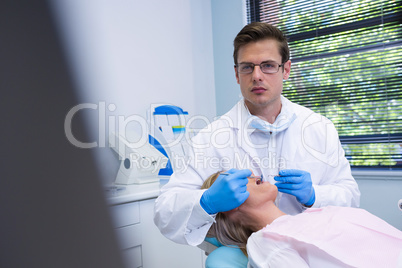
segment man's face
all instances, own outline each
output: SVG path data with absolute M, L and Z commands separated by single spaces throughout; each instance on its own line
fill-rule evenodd
M 284 72 L 280 66 L 278 73 L 268 74 L 263 73 L 258 65 L 254 67 L 254 71 L 250 74 L 242 74 L 237 72 L 235 67 L 237 82 L 240 86 L 243 97 L 247 106 L 252 113 L 255 113 L 262 110 L 267 107 L 271 106 L 280 109 L 281 104 L 280 97 L 283 87 L 283 80 L 286 80 L 289 76 L 291 63 L 289 61 L 285 63 Z M 273 39 L 264 39 L 264 40 L 253 42 L 241 47 L 238 54 L 238 63 L 250 63 L 259 64 L 266 61 L 273 61 L 282 65 L 281 56 L 279 52 L 279 45 L 277 41 Z

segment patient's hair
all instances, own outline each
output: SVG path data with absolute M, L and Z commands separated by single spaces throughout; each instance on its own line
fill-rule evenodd
M 249 228 L 244 226 L 240 223 L 232 221 L 225 213 L 219 212 L 216 216 L 215 221 L 210 228 L 207 234 L 208 237 L 214 237 L 222 244 L 226 246 L 237 246 L 248 257 L 246 248 L 247 240 L 253 232 Z M 204 182 L 201 189 L 206 189 L 210 188 L 220 174 L 222 172 L 217 172 L 212 175 L 206 180 Z
M 252 22 L 244 27 L 238 34 L 234 40 L 234 51 L 233 56 L 235 65 L 239 64 L 238 63 L 238 53 L 240 48 L 248 43 L 255 42 L 267 39 L 273 39 L 279 42 L 279 51 L 282 59 L 282 63 L 288 62 L 290 55 L 289 48 L 288 44 L 287 39 L 283 33 L 280 29 L 270 24 L 262 22 Z

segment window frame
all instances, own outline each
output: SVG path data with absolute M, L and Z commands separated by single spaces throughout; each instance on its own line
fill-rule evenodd
M 398 12 L 390 14 L 382 15 L 339 25 L 336 25 L 322 29 L 314 29 L 309 31 L 286 35 L 290 42 L 309 39 L 327 35 L 341 33 L 347 31 L 360 29 L 379 25 L 392 22 L 401 22 L 402 12 L 400 9 Z M 342 145 L 351 144 L 359 144 L 402 143 L 402 131 L 401 133 L 391 134 L 358 135 L 352 136 L 339 136 Z M 377 44 L 353 48 L 318 54 L 320 59 L 342 55 L 349 53 L 351 54 L 361 52 L 377 49 L 384 49 L 402 45 L 402 38 L 398 40 L 389 42 L 385 44 Z M 381 173 L 384 171 L 393 171 L 398 176 L 402 176 L 402 152 L 401 155 L 397 154 L 399 160 L 395 166 L 388 165 L 386 166 L 376 165 L 370 166 L 368 165 L 364 166 L 350 165 L 354 171 L 362 171 L 356 174 L 368 175 L 364 172 L 368 170 L 372 171 L 375 170 Z M 261 21 L 260 8 L 260 0 L 246 0 L 246 6 L 247 22 Z M 292 63 L 302 62 L 317 58 L 317 54 L 310 56 L 304 56 L 296 58 L 291 58 Z M 389 154 L 387 159 L 392 159 L 391 154 Z M 290 49 L 292 52 L 292 48 L 290 44 Z

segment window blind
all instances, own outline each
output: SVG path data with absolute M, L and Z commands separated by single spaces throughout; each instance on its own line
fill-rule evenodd
M 402 169 L 402 18 L 402 1 L 362 0 L 307 1 L 303 0 L 284 1 L 280 0 L 247 0 L 248 22 L 261 21 L 273 24 L 280 28 L 288 38 L 291 54 L 292 67 L 290 79 L 284 83 L 283 95 L 293 101 L 328 117 L 336 125 L 347 158 L 353 168 Z

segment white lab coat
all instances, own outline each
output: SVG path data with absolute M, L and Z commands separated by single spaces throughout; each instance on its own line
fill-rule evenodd
M 360 193 L 356 182 L 351 174 L 350 166 L 344 155 L 337 132 L 332 122 L 308 109 L 293 103 L 281 96 L 282 109 L 272 128 L 272 134 L 263 132 L 249 127 L 252 116 L 241 99 L 229 112 L 200 131 L 198 135 L 193 138 L 193 144 L 188 151 L 184 160 L 180 163 L 176 164 L 177 168 L 166 185 L 162 188 L 155 204 L 154 222 L 163 235 L 175 242 L 184 244 L 197 245 L 203 242 L 207 232 L 214 221 L 214 215 L 207 214 L 200 205 L 200 199 L 204 191 L 200 189 L 202 182 L 215 172 L 232 168 L 243 169 L 251 169 L 255 175 L 264 175 L 264 179 L 274 183 L 273 175 L 277 175 L 279 169 L 298 169 L 310 172 L 316 197 L 313 207 L 320 207 L 330 205 L 359 207 Z M 291 195 L 279 193 L 277 198 L 279 208 L 286 213 L 293 215 L 301 212 L 306 209 Z

